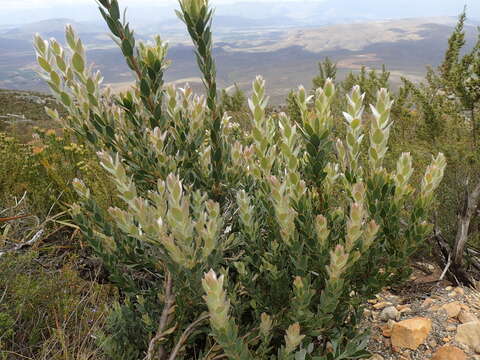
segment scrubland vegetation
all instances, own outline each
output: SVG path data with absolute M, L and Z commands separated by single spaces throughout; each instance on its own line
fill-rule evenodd
M 238 88 L 231 94 L 216 88 L 211 28 L 212 10 L 205 0 L 181 0 L 178 14 L 190 34 L 205 87 L 203 96 L 164 83 L 163 76 L 169 65 L 167 44 L 159 37 L 147 44 L 137 42 L 116 0 L 99 0 L 101 13 L 136 78 L 136 85 L 117 96 L 103 89 L 101 75 L 89 67 L 81 41 L 70 26 L 66 31 L 66 48 L 37 36 L 34 42 L 42 75 L 60 105 L 47 104 L 47 115 L 57 126 L 36 128 L 31 138 L 7 129 L 0 137 L 0 358 L 5 359 L 350 359 L 369 358 L 364 346 L 368 334 L 358 330 L 363 304 L 383 287 L 401 284 L 411 274 L 409 265 L 413 258 L 431 257 L 443 267 L 451 280 L 474 285 L 480 269 L 477 208 L 480 195 L 478 139 L 478 103 L 480 99 L 480 40 L 473 49 L 464 49 L 463 14 L 451 38 L 444 62 L 438 69 L 430 69 L 424 82 L 418 85 L 405 80 L 398 93 L 389 92 L 389 72 L 363 70 L 337 82 L 335 65 L 329 59 L 321 63 L 311 91 L 301 87 L 291 92 L 284 107 L 268 107 L 268 85 L 260 75 L 253 82 L 249 100 Z

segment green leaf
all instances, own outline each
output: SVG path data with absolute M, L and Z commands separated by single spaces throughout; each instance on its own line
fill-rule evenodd
M 124 39 L 122 42 L 122 50 L 125 56 L 130 57 L 134 56 L 133 55 L 133 49 L 129 40 L 128 39 Z
M 66 106 L 69 107 L 71 104 L 71 99 L 69 95 L 65 92 L 62 91 L 60 94 L 62 103 Z
M 51 67 L 49 63 L 42 57 L 39 56 L 37 59 L 37 60 L 39 64 L 45 71 L 49 72 L 51 71 Z
M 146 79 L 142 78 L 140 82 L 140 88 L 141 92 L 144 97 L 149 97 L 150 95 L 150 88 L 148 83 Z
M 57 87 L 61 85 L 60 84 L 61 80 L 59 76 L 55 71 L 51 71 L 50 73 L 50 77 L 52 81 Z
M 84 60 L 80 54 L 76 53 L 75 53 L 72 58 L 72 63 L 75 70 L 79 73 L 83 73 L 85 69 L 85 64 Z
M 95 91 L 95 85 L 94 81 L 90 78 L 88 78 L 86 85 L 87 91 L 91 94 L 93 94 Z
M 117 0 L 112 0 L 111 3 L 110 11 L 109 11 L 111 16 L 114 20 L 118 20 L 120 18 L 120 14 L 119 5 Z

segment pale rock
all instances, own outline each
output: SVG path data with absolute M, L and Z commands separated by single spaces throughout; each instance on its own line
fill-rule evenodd
M 392 330 L 394 325 L 396 322 L 392 320 L 389 320 L 387 324 L 383 326 L 380 327 L 382 331 L 382 335 L 385 337 L 389 338 L 391 335 Z
M 411 308 L 409 304 L 405 304 L 401 305 L 397 305 L 396 308 L 396 309 L 401 312 L 405 312 L 406 309 L 411 311 Z
M 393 306 L 389 306 L 385 308 L 384 308 L 380 314 L 380 319 L 384 321 L 393 320 L 399 320 L 401 315 L 399 311 Z
M 431 305 L 435 303 L 435 300 L 432 298 L 426 298 L 423 302 L 421 306 L 424 308 L 427 308 L 431 306 Z
M 432 360 L 467 360 L 467 357 L 465 353 L 460 349 L 456 347 L 447 345 L 442 347 L 436 351 L 432 358 Z
M 454 290 L 454 293 L 455 291 L 458 295 L 463 296 L 465 293 L 464 289 L 460 287 L 456 287 Z
M 471 322 L 478 322 L 479 320 L 475 315 L 470 312 L 465 310 L 461 310 L 458 316 L 458 320 L 463 324 Z
M 416 350 L 420 345 L 424 343 L 428 336 L 430 332 L 432 327 L 432 323 L 431 319 L 419 317 L 402 321 L 398 323 L 394 324 L 392 331 L 391 338 L 392 346 L 400 348 L 406 348 Z
M 464 344 L 468 346 L 473 350 L 478 353 L 480 353 L 480 321 L 475 321 L 473 322 L 466 323 L 458 326 L 455 340 L 459 343 Z
M 381 355 L 377 354 L 374 354 L 371 358 L 370 356 L 370 360 L 384 360 L 384 359 Z
M 450 318 L 454 318 L 458 316 L 461 310 L 461 307 L 459 302 L 458 301 L 454 301 L 446 304 L 441 307 L 441 309 L 446 311 L 448 317 Z
M 447 331 L 452 332 L 457 330 L 457 326 L 453 325 L 449 325 L 444 329 Z
M 391 303 L 389 302 L 380 302 L 373 305 L 373 308 L 377 310 L 381 310 L 391 305 Z

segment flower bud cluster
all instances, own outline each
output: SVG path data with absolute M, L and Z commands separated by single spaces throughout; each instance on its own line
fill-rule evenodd
M 252 98 L 248 100 L 249 107 L 253 117 L 252 132 L 251 132 L 253 141 L 254 149 L 257 161 L 251 164 L 249 168 L 254 177 L 259 178 L 269 176 L 275 160 L 275 156 L 277 151 L 274 139 L 276 132 L 276 125 L 271 117 L 266 117 L 265 110 L 268 103 L 268 97 L 265 96 L 265 80 L 260 76 L 257 77 L 253 83 L 253 93 Z
M 283 112 L 279 116 L 279 127 L 280 133 L 279 146 L 280 152 L 284 160 L 285 178 L 288 188 L 294 199 L 297 201 L 305 194 L 305 184 L 301 177 L 299 170 L 300 162 L 299 158 L 300 148 L 299 144 L 300 139 L 297 133 L 297 129 L 296 124 L 292 126 L 291 121 Z
M 320 249 L 323 249 L 328 245 L 327 240 L 330 234 L 330 231 L 328 227 L 327 219 L 322 215 L 317 215 L 316 219 L 315 220 L 315 228 L 318 242 L 320 246 Z
M 373 116 L 370 129 L 370 143 L 369 152 L 370 170 L 374 172 L 382 166 L 382 163 L 388 149 L 387 145 L 389 137 L 390 130 L 392 123 L 390 120 L 390 114 L 393 102 L 387 89 L 381 88 L 377 94 L 377 101 L 376 106 L 370 105 Z
M 363 103 L 365 95 L 361 91 L 359 86 L 354 86 L 350 94 L 347 95 L 347 107 L 348 111 L 343 113 L 345 119 L 347 123 L 347 132 L 345 142 L 344 144 L 337 140 L 337 151 L 341 162 L 348 158 L 348 162 L 346 164 L 346 168 L 353 174 L 362 175 L 362 170 L 359 163 L 360 149 L 364 137 L 362 119 L 364 108 Z
M 213 328 L 218 331 L 224 330 L 228 327 L 230 303 L 227 299 L 223 286 L 224 286 L 224 276 L 217 277 L 216 273 L 211 269 L 204 277 L 202 280 L 202 285 L 206 295 L 204 297 L 206 303 L 208 307 L 210 315 L 210 322 Z
M 409 194 L 413 191 L 410 185 L 409 186 L 409 181 L 413 173 L 412 158 L 410 153 L 402 153 L 397 162 L 397 167 L 396 172 L 394 176 L 395 186 L 396 184 L 395 193 L 395 201 L 398 203 L 405 196 Z
M 446 159 L 443 153 L 439 153 L 435 159 L 434 157 L 431 164 L 427 168 L 424 176 L 421 183 L 421 199 L 426 203 L 428 203 L 432 197 L 434 192 L 439 185 L 443 177 L 446 166 Z
M 291 325 L 288 328 L 284 337 L 285 341 L 285 352 L 286 354 L 290 354 L 294 352 L 301 343 L 305 336 L 300 334 L 300 327 L 299 323 L 295 323 Z
M 182 8 L 195 23 L 197 19 L 201 19 L 201 12 L 205 10 L 204 9 L 208 7 L 208 0 L 180 0 L 180 4 Z
M 288 245 L 292 245 L 293 239 L 295 235 L 295 219 L 297 215 L 296 211 L 291 207 L 291 196 L 286 182 L 281 183 L 275 176 L 270 176 L 268 180 L 270 185 L 271 195 L 277 222 L 280 228 L 280 234 L 283 241 Z
M 168 43 L 162 41 L 160 36 L 156 35 L 154 38 L 154 44 L 147 44 L 140 42 L 138 50 L 140 60 L 148 67 L 152 69 L 156 69 L 157 71 L 164 70 L 168 67 L 169 63 L 166 58 L 168 51 Z
M 314 104 L 315 112 L 310 116 L 305 119 L 308 125 L 313 131 L 313 133 L 321 138 L 328 134 L 332 127 L 334 122 L 331 110 L 331 105 L 335 96 L 336 91 L 334 83 L 331 79 L 327 79 L 323 88 L 319 87 L 316 91 Z
M 333 192 L 334 187 L 339 177 L 343 176 L 343 174 L 341 174 L 339 168 L 340 170 L 339 164 L 328 163 L 324 169 L 324 171 L 326 175 L 323 185 L 326 194 L 332 194 Z
M 239 211 L 239 215 L 241 222 L 245 229 L 248 235 L 252 238 L 254 237 L 257 231 L 257 225 L 255 221 L 255 217 L 254 208 L 251 204 L 250 198 L 244 190 L 240 190 L 236 197 Z

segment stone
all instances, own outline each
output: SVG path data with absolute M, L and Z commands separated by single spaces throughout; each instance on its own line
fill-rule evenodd
M 457 332 L 455 340 L 459 343 L 465 344 L 466 345 L 473 350 L 478 353 L 480 353 L 480 321 L 474 321 L 476 322 L 471 322 L 459 325 L 457 328 Z
M 389 302 L 380 302 L 373 305 L 373 308 L 377 310 L 381 310 L 387 307 L 392 304 Z
M 446 311 L 448 317 L 450 318 L 454 318 L 458 316 L 461 310 L 461 307 L 459 302 L 458 301 L 454 301 L 446 304 L 441 307 L 441 309 Z
M 423 302 L 421 306 L 424 308 L 428 308 L 429 307 L 434 303 L 435 303 L 435 300 L 431 298 L 426 298 Z
M 461 296 L 463 296 L 465 293 L 464 289 L 460 287 L 456 287 L 454 290 L 454 292 Z
M 384 308 L 380 314 L 380 319 L 384 321 L 393 320 L 397 320 L 397 322 L 400 318 L 400 312 L 393 306 L 389 306 L 385 308 Z
M 382 331 L 382 335 L 385 337 L 389 338 L 391 335 L 392 330 L 394 325 L 396 322 L 392 320 L 389 320 L 387 324 L 383 326 L 380 327 L 380 328 Z
M 381 355 L 377 354 L 374 354 L 371 358 L 370 356 L 370 360 L 384 360 L 384 359 Z
M 460 349 L 456 347 L 446 345 L 437 350 L 434 354 L 432 358 L 432 360 L 467 360 L 467 357 L 465 353 Z
M 400 348 L 407 348 L 412 350 L 416 350 L 420 345 L 424 343 L 428 336 L 430 332 L 432 327 L 432 323 L 431 319 L 420 317 L 409 319 L 395 324 L 392 329 L 391 338 L 392 346 Z
M 471 322 L 478 322 L 479 320 L 475 315 L 470 312 L 462 309 L 458 316 L 458 320 L 463 324 Z
M 453 325 L 448 325 L 445 329 L 446 331 L 451 332 L 455 331 L 457 330 L 457 326 Z

